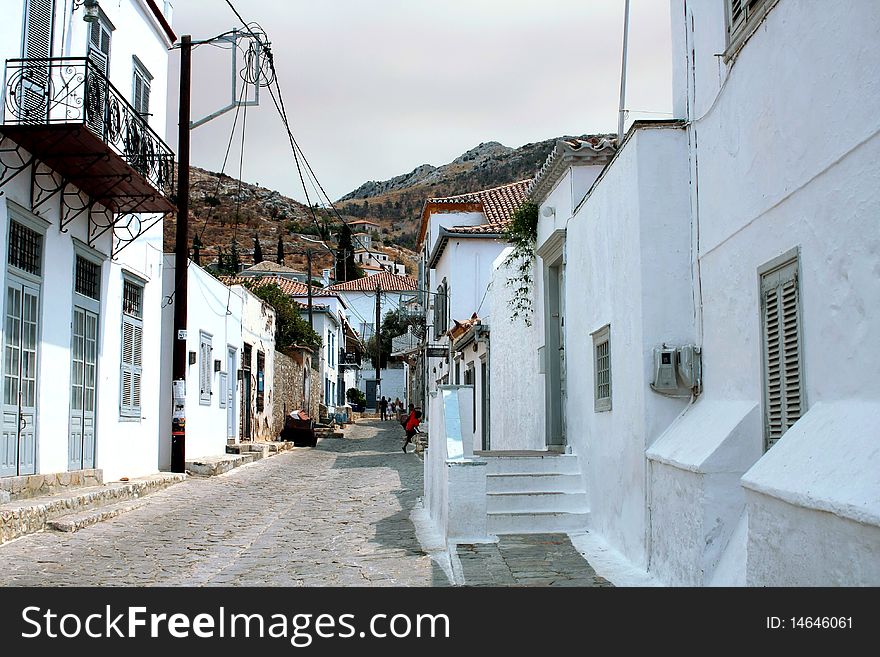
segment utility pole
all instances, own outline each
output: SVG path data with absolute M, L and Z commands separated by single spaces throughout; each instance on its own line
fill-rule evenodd
M 625 0 L 625 7 L 622 54 L 622 63 L 619 110 L 617 144 L 620 148 L 624 136 L 625 104 L 627 61 L 630 4 L 630 0 Z
M 379 283 L 377 283 L 376 290 L 376 316 L 375 331 L 377 358 L 376 363 L 376 388 L 377 406 L 379 397 L 381 393 L 381 354 L 382 356 L 380 327 L 381 321 L 381 288 Z
M 187 350 L 188 252 L 188 225 L 190 181 L 190 123 L 192 42 L 190 34 L 181 37 L 181 54 L 179 120 L 177 201 L 178 209 L 175 246 L 175 285 L 174 292 L 172 397 L 173 401 L 171 448 L 171 471 L 177 473 L 185 472 L 185 394 L 187 359 Z
M 308 306 L 308 315 L 310 327 L 314 330 L 313 311 L 312 277 L 312 249 L 308 248 L 306 252 L 307 256 L 307 284 Z

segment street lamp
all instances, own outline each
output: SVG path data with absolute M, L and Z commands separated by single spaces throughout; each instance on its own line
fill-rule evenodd
M 86 23 L 94 23 L 100 20 L 98 0 L 74 0 L 74 10 L 84 5 L 85 9 L 83 19 Z

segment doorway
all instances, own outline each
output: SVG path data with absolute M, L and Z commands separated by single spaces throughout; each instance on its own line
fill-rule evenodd
M 98 316 L 95 312 L 74 305 L 71 344 L 71 390 L 69 440 L 69 471 L 95 468 L 96 424 L 96 383 Z
M 4 317 L 3 400 L 3 422 L 0 437 L 0 476 L 10 476 L 36 474 L 37 369 L 39 300 L 40 288 L 10 276 L 7 278 Z
M 227 438 L 235 440 L 235 414 L 237 391 L 237 376 L 236 359 L 237 349 L 228 345 L 227 352 L 227 374 L 226 397 L 227 421 Z
M 545 354 L 546 390 L 545 394 L 546 410 L 546 443 L 548 447 L 558 447 L 566 445 L 565 409 L 566 405 L 565 311 L 565 281 L 564 264 L 561 257 L 544 269 L 546 289 L 545 301 Z

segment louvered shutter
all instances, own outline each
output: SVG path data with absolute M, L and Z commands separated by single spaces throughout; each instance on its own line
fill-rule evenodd
M 200 338 L 199 362 L 200 390 L 200 404 L 210 404 L 211 400 L 212 364 L 212 348 L 209 336 L 202 334 Z
M 143 328 L 140 321 L 124 314 L 122 322 L 121 382 L 120 399 L 120 411 L 122 416 L 139 417 L 141 410 L 142 350 L 142 336 Z
M 762 301 L 764 358 L 765 428 L 766 446 L 771 447 L 802 416 L 804 406 L 800 331 L 799 292 L 797 274 L 797 261 L 793 261 L 762 276 Z
M 54 8 L 54 0 L 28 0 L 27 5 L 26 28 L 26 37 L 23 55 L 25 59 L 43 59 L 50 58 L 52 53 L 52 43 Z

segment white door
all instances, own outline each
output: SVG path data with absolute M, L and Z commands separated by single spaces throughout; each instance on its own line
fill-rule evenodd
M 37 344 L 38 334 L 39 288 L 9 278 L 6 288 L 4 328 L 5 338 L 3 364 L 3 408 L 2 431 L 0 435 L 0 476 L 35 474 L 36 437 L 37 371 Z
M 559 344 L 560 408 L 560 424 L 562 443 L 565 444 L 566 428 L 566 402 L 567 398 L 566 371 L 565 344 L 565 265 L 561 263 L 558 269 L 559 318 Z

